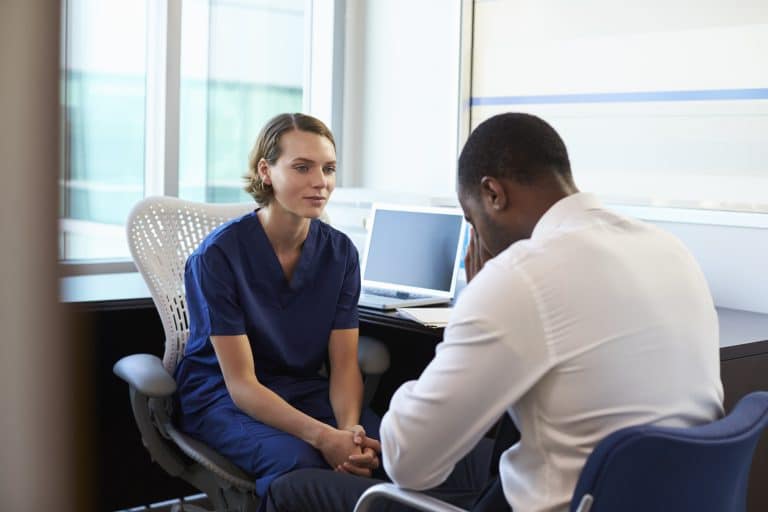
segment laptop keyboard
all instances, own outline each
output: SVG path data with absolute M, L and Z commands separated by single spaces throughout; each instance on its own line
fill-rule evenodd
M 430 297 L 427 295 L 404 292 L 400 292 L 392 290 L 377 288 L 373 288 L 365 287 L 362 291 L 366 294 L 401 299 L 420 299 Z

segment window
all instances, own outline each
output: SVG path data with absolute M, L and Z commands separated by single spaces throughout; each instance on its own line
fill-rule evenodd
M 242 190 L 242 178 L 247 168 L 247 157 L 259 129 L 268 119 L 281 112 L 296 112 L 302 109 L 303 58 L 304 46 L 304 1 L 225 1 L 187 0 L 184 5 L 182 31 L 179 177 L 180 181 L 179 194 L 182 198 L 212 202 L 246 201 L 249 197 Z
M 697 211 L 702 221 L 762 224 L 768 201 L 768 69 L 760 65 L 768 40 L 768 13 L 764 1 L 748 0 L 697 2 L 690 0 L 670 0 L 662 3 L 578 2 L 554 1 L 544 6 L 529 0 L 507 0 L 489 2 L 475 1 L 472 73 L 471 123 L 473 127 L 496 113 L 513 110 L 535 113 L 548 120 L 561 134 L 569 148 L 577 184 L 613 202 L 647 207 Z
M 64 152 L 60 188 L 60 211 L 61 217 L 60 258 L 102 258 L 126 254 L 121 226 L 132 205 L 143 196 L 145 135 L 147 6 L 145 2 L 124 2 L 117 0 L 68 0 L 65 5 L 65 30 L 63 77 Z
M 123 226 L 130 209 L 140 198 L 152 195 L 173 195 L 198 201 L 225 202 L 250 200 L 242 189 L 248 153 L 263 123 L 275 114 L 288 111 L 331 112 L 329 105 L 309 104 L 312 72 L 327 82 L 332 64 L 311 66 L 313 59 L 333 53 L 333 16 L 325 14 L 334 2 L 301 0 L 64 0 L 62 73 L 63 149 L 60 182 L 61 199 L 60 259 L 81 262 L 129 258 Z M 326 25 L 318 27 L 318 19 L 327 20 Z

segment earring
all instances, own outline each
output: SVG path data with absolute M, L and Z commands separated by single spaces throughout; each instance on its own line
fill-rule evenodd
M 271 187 L 271 185 L 266 183 L 261 175 L 257 180 L 256 185 L 256 186 L 259 190 L 264 191 Z

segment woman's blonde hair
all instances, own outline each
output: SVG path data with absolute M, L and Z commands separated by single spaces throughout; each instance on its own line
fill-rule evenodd
M 274 165 L 281 154 L 280 140 L 283 134 L 289 131 L 298 130 L 318 134 L 328 139 L 336 150 L 335 141 L 331 132 L 323 122 L 311 116 L 299 113 L 284 113 L 276 116 L 266 123 L 260 132 L 250 153 L 248 171 L 244 178 L 246 182 L 244 190 L 252 196 L 260 205 L 265 206 L 269 204 L 274 196 L 272 185 L 264 183 L 258 172 L 258 164 L 262 158 L 270 165 Z

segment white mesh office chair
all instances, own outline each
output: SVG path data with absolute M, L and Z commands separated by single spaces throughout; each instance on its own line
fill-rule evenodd
M 165 347 L 163 361 L 151 354 L 135 354 L 121 359 L 114 366 L 114 373 L 128 383 L 132 409 L 145 446 L 153 459 L 171 475 L 180 477 L 205 493 L 218 511 L 255 511 L 259 502 L 252 478 L 215 451 L 176 429 L 171 420 L 173 403 L 172 396 L 176 389 L 173 373 L 184 352 L 189 335 L 189 323 L 184 286 L 184 271 L 187 258 L 213 229 L 232 218 L 243 215 L 255 208 L 255 203 L 229 204 L 207 204 L 166 197 L 151 197 L 141 201 L 132 209 L 127 222 L 128 243 L 134 261 L 150 291 L 165 330 Z M 360 337 L 359 362 L 365 378 L 365 403 L 369 403 L 381 375 L 389 367 L 389 353 L 384 345 L 373 339 Z M 198 508 L 184 505 L 187 510 Z

